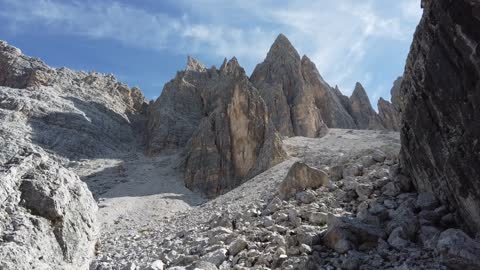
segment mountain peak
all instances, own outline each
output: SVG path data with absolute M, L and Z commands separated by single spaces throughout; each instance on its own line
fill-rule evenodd
M 230 74 L 228 73 L 235 74 L 240 74 L 244 73 L 244 69 L 240 66 L 236 57 L 232 57 L 227 63 L 227 61 L 226 57 L 220 69 L 220 72 L 224 74 Z
M 369 99 L 367 94 L 366 91 L 361 83 L 357 82 L 355 86 L 355 88 L 352 94 L 352 97 L 356 97 L 358 98 L 365 99 L 366 97 L 367 101 Z
M 274 60 L 288 57 L 292 57 L 296 59 L 296 60 L 300 60 L 300 56 L 297 51 L 292 44 L 285 35 L 281 34 L 279 34 L 272 45 L 267 55 L 266 61 L 267 60 Z
M 206 67 L 201 62 L 194 58 L 189 55 L 188 57 L 187 55 L 187 65 L 185 71 L 204 72 L 206 71 Z

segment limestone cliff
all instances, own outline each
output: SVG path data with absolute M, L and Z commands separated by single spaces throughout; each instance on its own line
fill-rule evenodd
M 183 164 L 186 186 L 194 190 L 199 190 L 207 196 L 212 197 L 223 193 L 237 186 L 245 180 L 267 169 L 282 160 L 285 155 L 278 137 L 269 117 L 265 103 L 247 77 L 235 58 L 224 62 L 219 71 L 215 68 L 206 69 L 203 65 L 193 58 L 189 58 L 187 68 L 177 74 L 176 78 L 166 85 L 162 94 L 149 111 L 148 132 L 148 151 L 152 154 L 171 148 L 185 147 Z

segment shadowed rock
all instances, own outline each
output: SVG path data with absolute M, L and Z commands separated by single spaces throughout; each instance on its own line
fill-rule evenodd
M 349 100 L 350 102 L 350 111 L 359 129 L 384 129 L 384 128 L 379 117 L 372 107 L 369 99 L 367 94 L 365 90 L 361 84 L 357 82 L 354 90 Z
M 480 57 L 477 45 L 480 41 L 480 17 L 478 13 L 480 6 L 479 1 L 463 0 L 439 0 L 437 1 L 421 1 L 424 9 L 423 17 L 417 29 L 407 62 L 400 93 L 402 98 L 401 106 L 402 122 L 401 138 L 402 142 L 401 159 L 404 167 L 412 176 L 417 189 L 435 193 L 443 202 L 447 201 L 456 209 L 471 232 L 480 232 L 480 147 L 480 120 Z

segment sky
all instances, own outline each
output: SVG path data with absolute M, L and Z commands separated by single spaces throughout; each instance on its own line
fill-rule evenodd
M 422 13 L 419 0 L 299 0 L 295 1 L 277 0 L 231 0 L 227 1 L 213 0 L 96 0 L 0 0 L 0 39 L 19 48 L 27 55 L 38 57 L 51 66 L 114 74 L 121 82 L 140 87 L 148 99 L 156 99 L 161 93 L 164 84 L 173 78 L 178 70 L 183 70 L 186 64 L 187 54 L 195 57 L 207 66 L 220 66 L 224 58 L 236 57 L 250 76 L 256 65 L 263 61 L 271 45 L 279 33 L 285 34 L 301 55 L 305 54 L 312 59 L 324 79 L 332 86 L 337 85 L 344 94 L 350 95 L 357 81 L 364 85 L 374 106 L 380 96 L 390 101 L 390 90 L 395 79 L 402 75 L 413 35 Z

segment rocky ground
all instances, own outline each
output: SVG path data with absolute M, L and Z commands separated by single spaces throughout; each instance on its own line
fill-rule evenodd
M 283 140 L 289 159 L 254 178 L 228 193 L 206 203 L 195 206 L 200 200 L 176 183 L 174 170 L 167 169 L 154 169 L 165 166 L 169 167 L 176 158 L 160 156 L 159 160 L 146 162 L 149 158 L 138 159 L 145 169 L 130 169 L 135 162 L 125 165 L 124 175 L 112 178 L 122 179 L 107 192 L 97 195 L 101 205 L 100 220 L 110 210 L 116 213 L 107 219 L 115 222 L 113 226 L 105 223 L 96 259 L 92 264 L 91 269 L 305 269 L 447 269 L 445 258 L 453 255 L 439 248 L 441 242 L 447 243 L 464 236 L 459 230 L 446 230 L 453 227 L 453 214 L 430 194 L 413 193 L 410 179 L 398 173 L 399 134 L 394 132 L 332 129 L 327 136 L 320 138 L 295 137 Z M 321 169 L 329 174 L 330 183 L 317 189 L 301 190 L 290 198 L 281 200 L 278 193 L 278 188 L 295 162 L 301 168 L 306 166 Z M 174 198 L 161 193 L 154 202 L 147 196 L 130 196 L 119 191 L 129 189 L 129 183 L 143 178 L 135 174 L 144 171 L 144 177 L 149 173 L 148 168 L 165 172 L 154 181 L 179 187 Z M 92 182 L 98 177 L 107 177 L 102 172 L 88 179 Z M 185 202 L 178 203 L 178 196 L 182 196 Z M 107 194 L 117 194 L 114 199 Z M 160 203 L 156 207 L 152 202 Z

